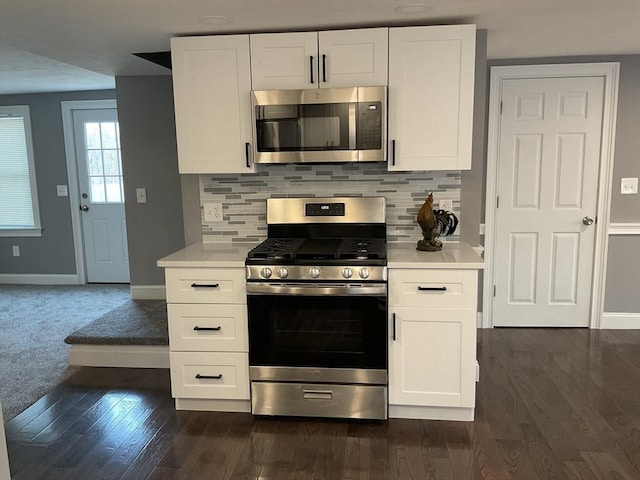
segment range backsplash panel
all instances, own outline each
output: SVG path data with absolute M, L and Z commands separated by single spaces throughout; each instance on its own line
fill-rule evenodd
M 385 196 L 387 201 L 387 233 L 389 242 L 416 241 L 422 238 L 416 219 L 417 212 L 430 191 L 434 192 L 435 203 L 434 208 L 438 208 L 438 201 L 445 199 L 452 200 L 454 213 L 459 217 L 461 171 L 388 172 L 385 164 L 364 163 L 360 164 L 326 165 L 257 165 L 255 174 L 200 175 L 200 195 L 203 243 L 256 242 L 266 239 L 266 199 L 272 197 Z M 205 222 L 203 205 L 208 202 L 221 203 L 223 208 L 223 222 Z M 458 231 L 446 240 L 456 241 L 460 238 Z

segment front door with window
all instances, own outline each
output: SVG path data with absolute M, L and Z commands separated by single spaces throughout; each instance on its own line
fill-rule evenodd
M 73 119 L 80 197 L 80 208 L 82 212 L 82 225 L 87 281 L 91 283 L 129 283 L 129 264 L 126 231 L 123 182 L 119 132 L 116 109 L 97 109 L 95 110 L 73 110 Z

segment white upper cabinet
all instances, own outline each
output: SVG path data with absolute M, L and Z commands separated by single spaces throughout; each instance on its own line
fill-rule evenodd
M 476 25 L 404 27 L 389 29 L 389 125 L 388 129 L 389 149 L 388 169 L 401 171 L 470 169 L 472 140 Z
M 181 174 L 204 173 L 247 173 L 255 171 L 250 158 L 252 137 L 250 92 L 251 84 L 249 35 L 216 36 L 171 38 L 172 66 L 179 169 Z
M 267 34 L 255 34 L 250 36 L 252 86 L 253 90 L 298 89 L 361 86 L 387 86 L 388 54 L 388 28 L 365 29 Z

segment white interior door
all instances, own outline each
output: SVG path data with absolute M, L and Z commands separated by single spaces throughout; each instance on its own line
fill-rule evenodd
M 493 326 L 588 326 L 594 251 L 595 225 L 588 224 L 595 219 L 597 210 L 597 192 L 601 147 L 604 82 L 603 77 L 504 79 L 502 85 L 502 113 L 500 119 L 500 137 L 498 149 L 497 202 L 495 236 Z
M 73 123 L 77 164 L 83 239 L 87 283 L 129 283 L 129 266 L 124 203 L 124 194 L 119 132 L 116 109 L 73 110 Z

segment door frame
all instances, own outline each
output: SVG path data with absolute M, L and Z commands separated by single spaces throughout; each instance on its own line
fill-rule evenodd
M 87 278 L 82 228 L 82 220 L 80 212 L 80 194 L 77 167 L 77 155 L 73 121 L 73 111 L 78 110 L 111 109 L 117 109 L 117 103 L 115 99 L 107 99 L 105 100 L 92 100 L 62 101 L 61 104 L 65 150 L 68 181 L 68 189 L 70 209 L 72 223 L 76 268 L 78 284 L 87 284 Z
M 496 201 L 498 165 L 499 164 L 500 116 L 503 81 L 511 79 L 523 79 L 581 77 L 604 77 L 604 95 L 599 176 L 598 180 L 593 271 L 591 285 L 591 298 L 589 320 L 589 328 L 595 329 L 600 328 L 604 309 L 605 285 L 612 183 L 620 64 L 616 62 L 599 63 L 553 64 L 502 66 L 491 67 L 490 80 L 485 209 L 485 266 L 483 280 L 483 305 L 482 328 L 493 328 L 493 302 L 495 233 L 496 223 Z

